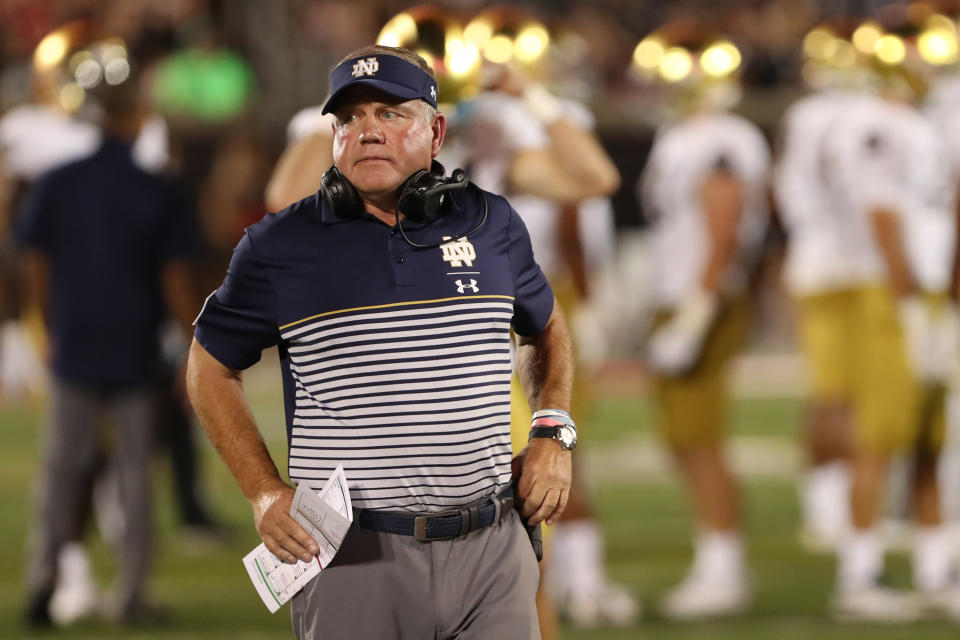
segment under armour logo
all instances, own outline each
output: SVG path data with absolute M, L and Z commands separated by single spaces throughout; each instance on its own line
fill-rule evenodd
M 379 64 L 376 57 L 370 57 L 364 60 L 359 60 L 352 66 L 352 77 L 361 77 L 367 75 L 375 75 L 379 69 Z
M 436 100 L 437 94 L 437 90 L 436 86 L 431 86 L 430 89 L 430 94 L 433 99 Z
M 458 293 L 465 293 L 466 289 L 471 289 L 472 293 L 478 293 L 480 289 L 476 286 L 478 281 L 474 279 L 470 279 L 468 284 L 464 284 L 461 280 L 456 280 L 457 289 Z

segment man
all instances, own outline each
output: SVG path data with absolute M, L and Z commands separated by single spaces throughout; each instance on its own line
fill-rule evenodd
M 857 257 L 852 250 L 858 243 L 848 241 L 851 234 L 861 230 L 844 223 L 846 218 L 832 209 L 826 192 L 822 162 L 823 139 L 830 122 L 859 97 L 853 90 L 833 89 L 815 91 L 792 104 L 782 120 L 780 146 L 774 185 L 778 206 L 788 237 L 783 280 L 797 306 L 799 340 L 804 355 L 808 381 L 804 432 L 808 463 L 801 489 L 802 518 L 801 543 L 812 551 L 833 551 L 849 525 L 849 475 L 848 464 L 856 365 L 856 304 L 859 290 L 868 285 L 872 274 L 859 267 Z
M 593 132 L 593 116 L 586 107 L 571 100 L 559 100 L 525 74 L 516 61 L 499 65 L 485 60 L 487 85 L 477 97 L 459 107 L 465 114 L 462 135 L 464 160 L 479 185 L 508 196 L 530 232 L 534 253 L 562 305 L 575 336 L 598 334 L 599 326 L 585 327 L 574 321 L 587 305 L 586 294 L 592 273 L 587 271 L 583 245 L 585 238 L 595 239 L 606 231 L 613 236 L 612 217 L 603 216 L 609 211 L 595 205 L 619 187 L 620 174 Z M 544 564 L 550 590 L 560 613 L 576 626 L 589 627 L 607 624 L 627 626 L 639 616 L 639 604 L 625 588 L 609 580 L 604 565 L 605 555 L 603 533 L 594 515 L 592 502 L 578 470 L 574 476 L 571 500 L 563 519 L 552 532 L 551 550 Z M 580 412 L 590 405 L 592 388 L 589 375 L 580 375 L 574 383 L 574 403 Z M 514 403 L 514 421 L 521 437 L 529 418 L 520 401 Z M 577 370 L 583 370 L 584 348 L 579 344 Z M 592 208 L 588 211 L 580 209 L 589 202 Z
M 28 623 L 49 625 L 51 595 L 58 576 L 57 556 L 76 535 L 84 516 L 102 442 L 101 417 L 112 423 L 113 461 L 118 475 L 123 524 L 119 542 L 119 581 L 112 615 L 127 623 L 149 622 L 156 617 L 144 594 L 152 556 L 151 501 L 149 463 L 155 425 L 154 383 L 159 361 L 158 329 L 168 310 L 188 330 L 196 304 L 191 288 L 190 261 L 197 247 L 180 195 L 169 182 L 144 171 L 134 162 L 132 145 L 145 117 L 135 75 L 111 76 L 111 83 L 93 83 L 88 89 L 103 111 L 102 142 L 93 155 L 54 170 L 39 179 L 29 193 L 17 222 L 17 238 L 23 247 L 29 291 L 42 313 L 51 339 L 52 405 L 41 473 L 36 534 L 28 568 Z M 89 60 L 102 72 L 109 60 L 116 60 L 116 44 L 102 40 L 88 46 Z
M 944 383 L 953 376 L 958 362 L 956 312 L 946 304 L 955 244 L 955 191 L 947 151 L 934 128 L 908 102 L 916 98 L 914 71 L 900 67 L 883 67 L 880 95 L 862 100 L 835 119 L 827 133 L 824 158 L 835 209 L 846 213 L 864 229 L 859 235 L 876 267 L 872 286 L 859 294 L 857 347 L 861 369 L 855 398 L 857 417 L 852 445 L 850 509 L 852 529 L 840 551 L 833 609 L 837 617 L 903 622 L 923 615 L 922 603 L 953 618 L 960 617 L 960 592 L 956 587 L 949 535 L 943 525 L 936 468 L 944 437 Z M 909 486 L 911 514 L 915 523 L 912 554 L 913 581 L 922 598 L 882 586 L 884 548 L 877 526 L 889 462 L 898 454 L 908 454 L 912 464 Z
M 522 524 L 554 523 L 565 507 L 570 483 L 570 450 L 575 432 L 568 414 L 572 370 L 569 337 L 547 282 L 534 261 L 528 237 L 518 217 L 503 199 L 475 188 L 450 190 L 443 201 L 420 202 L 427 208 L 440 205 L 439 217 L 421 215 L 398 201 L 405 183 L 419 170 L 426 174 L 443 143 L 447 120 L 436 111 L 436 82 L 428 65 L 409 50 L 371 45 L 348 55 L 331 73 L 331 95 L 324 109 L 335 114 L 333 166 L 321 191 L 250 227 L 236 250 L 224 284 L 210 296 L 199 317 L 189 363 L 188 389 L 209 436 L 251 504 L 257 529 L 268 548 L 284 562 L 310 561 L 319 547 L 288 514 L 294 490 L 283 482 L 264 445 L 244 397 L 241 371 L 258 360 L 263 349 L 278 344 L 283 372 L 291 480 L 319 488 L 339 463 L 344 467 L 358 513 L 336 559 L 292 600 L 293 628 L 298 638 L 494 637 L 537 638 L 535 558 Z M 519 336 L 518 367 L 538 416 L 529 446 L 512 463 L 516 493 L 512 497 L 509 424 L 510 326 Z
M 924 112 L 946 142 L 949 150 L 955 193 L 960 193 L 960 108 L 960 75 L 954 69 L 945 74 L 936 76 L 925 103 Z M 944 502 L 944 515 L 953 530 L 955 538 L 960 532 L 960 398 L 957 386 L 958 380 L 948 382 L 949 399 L 948 404 L 948 431 L 940 465 L 941 494 Z M 954 253 L 953 273 L 949 294 L 955 305 L 960 293 L 960 250 Z M 960 198 L 956 198 L 957 218 L 960 219 Z M 960 224 L 956 229 L 960 234 Z
M 647 358 L 654 375 L 654 393 L 659 406 L 663 436 L 685 484 L 695 517 L 695 558 L 686 578 L 665 597 L 661 608 L 668 617 L 687 618 L 733 614 L 747 609 L 752 599 L 741 530 L 738 486 L 725 457 L 724 415 L 726 406 L 726 382 L 730 361 L 745 338 L 750 324 L 746 296 L 751 267 L 766 227 L 766 179 L 770 156 L 763 135 L 752 123 L 729 112 L 730 89 L 735 88 L 734 68 L 705 78 L 706 69 L 693 68 L 686 77 L 662 74 L 674 94 L 679 117 L 658 129 L 639 187 L 644 211 L 651 221 L 653 264 L 652 296 L 657 314 L 647 344 Z M 693 60 L 714 46 L 701 37 L 672 38 L 666 27 L 661 38 L 687 46 Z

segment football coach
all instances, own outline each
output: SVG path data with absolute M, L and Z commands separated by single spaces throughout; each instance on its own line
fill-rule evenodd
M 188 391 L 208 435 L 252 506 L 256 529 L 268 548 L 285 562 L 310 561 L 319 547 L 288 514 L 295 490 L 282 479 L 264 443 L 243 391 L 242 371 L 258 361 L 264 348 L 278 346 L 283 382 L 290 481 L 319 489 L 339 463 L 344 465 L 356 516 L 336 558 L 291 601 L 295 635 L 301 639 L 539 639 L 535 599 L 539 573 L 529 526 L 555 522 L 566 506 L 576 432 L 569 410 L 573 364 L 569 335 L 551 289 L 534 259 L 526 228 L 505 199 L 472 185 L 459 170 L 448 178 L 435 160 L 445 139 L 446 119 L 437 109 L 435 76 L 424 60 L 408 50 L 370 45 L 349 55 L 331 72 L 331 94 L 323 109 L 335 115 L 332 167 L 316 193 L 249 227 L 236 249 L 223 284 L 209 296 L 197 320 L 188 369 Z M 529 445 L 511 461 L 510 422 L 511 328 L 516 336 L 515 361 L 534 413 Z

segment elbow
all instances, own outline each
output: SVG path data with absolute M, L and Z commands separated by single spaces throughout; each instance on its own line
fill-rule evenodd
M 596 164 L 589 174 L 581 176 L 577 183 L 576 191 L 570 199 L 573 203 L 597 197 L 609 197 L 618 191 L 621 185 L 621 176 L 615 165 L 609 162 Z
M 597 196 L 609 196 L 614 194 L 620 189 L 622 182 L 620 174 L 616 167 L 611 164 L 597 179 L 597 187 L 601 192 Z
M 563 204 L 577 204 L 585 200 L 612 196 L 620 188 L 621 182 L 619 173 L 614 167 L 610 172 L 598 172 L 594 175 L 584 177 L 571 192 L 567 198 L 563 198 Z
M 620 189 L 622 182 L 621 175 L 615 164 L 609 158 L 604 155 L 599 161 L 595 163 L 595 171 L 591 178 L 591 181 L 598 192 L 595 196 L 610 196 Z
M 272 181 L 266 186 L 264 197 L 264 203 L 268 211 L 273 212 L 280 211 L 286 207 L 288 203 L 286 202 L 287 198 L 283 188 Z

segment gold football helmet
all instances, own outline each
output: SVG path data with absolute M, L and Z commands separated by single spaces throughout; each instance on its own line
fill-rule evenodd
M 734 106 L 741 97 L 739 78 L 743 62 L 741 51 L 730 39 L 710 31 L 699 23 L 684 20 L 667 24 L 643 38 L 635 47 L 631 63 L 631 74 L 642 85 L 657 87 L 667 93 L 681 112 L 704 106 L 727 108 Z
M 438 83 L 438 103 L 456 103 L 477 93 L 480 67 L 479 51 L 465 40 L 462 25 L 455 14 L 432 5 L 420 5 L 405 10 L 391 18 L 380 31 L 376 41 L 380 45 L 403 47 L 415 51 L 433 67 Z
M 928 2 L 897 2 L 885 6 L 876 14 L 876 18 L 859 25 L 850 39 L 859 53 L 862 64 L 869 73 L 879 90 L 910 100 L 920 99 L 929 88 L 931 77 L 937 70 L 955 66 L 960 58 L 960 51 L 957 24 L 949 17 L 936 11 L 936 7 Z
M 75 21 L 63 25 L 46 35 L 38 44 L 33 55 L 33 69 L 34 91 L 38 100 L 57 104 L 67 112 L 75 112 L 85 104 L 90 94 L 105 86 L 118 86 L 128 81 L 132 75 L 131 62 L 126 45 L 122 39 L 115 37 L 103 37 L 91 23 Z

